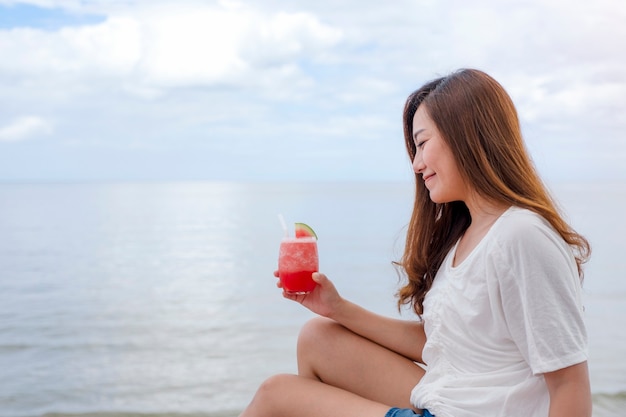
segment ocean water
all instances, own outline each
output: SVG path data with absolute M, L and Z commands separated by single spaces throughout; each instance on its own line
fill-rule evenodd
M 399 259 L 412 201 L 412 185 L 401 183 L 187 183 L 0 184 L 0 417 L 77 416 L 235 416 L 248 403 L 260 383 L 271 374 L 295 371 L 295 344 L 299 327 L 313 315 L 298 305 L 282 298 L 273 278 L 282 231 L 276 215 L 281 212 L 289 222 L 302 221 L 311 225 L 319 235 L 320 266 L 344 296 L 382 314 L 397 315 L 393 294 L 399 282 L 391 261 Z M 626 183 L 550 184 L 570 221 L 590 239 L 595 253 L 586 268 L 585 289 L 586 318 L 590 337 L 590 363 L 595 417 L 623 416 L 626 403 L 626 258 L 623 254 L 626 225 L 623 212 L 626 202 Z

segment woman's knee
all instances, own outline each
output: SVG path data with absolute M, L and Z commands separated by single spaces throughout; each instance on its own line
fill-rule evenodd
M 266 379 L 260 386 L 258 390 L 262 397 L 268 397 L 272 398 L 279 395 L 283 391 L 284 387 L 289 385 L 291 380 L 294 378 L 294 375 L 284 374 L 277 374 Z
M 298 354 L 307 353 L 330 347 L 331 343 L 337 336 L 338 332 L 346 329 L 334 321 L 323 317 L 315 317 L 304 324 L 300 331 L 298 338 Z
M 302 328 L 298 337 L 297 352 L 298 374 L 301 376 L 313 379 L 323 380 L 329 368 L 333 368 L 335 363 L 343 359 L 342 353 L 345 348 L 351 344 L 348 339 L 350 335 L 355 336 L 348 329 L 334 321 L 323 317 L 317 317 L 307 322 Z
M 288 392 L 290 386 L 293 382 L 294 375 L 283 374 L 279 374 L 270 377 L 263 382 L 262 382 L 253 398 L 250 409 L 254 409 L 260 415 L 267 415 L 267 413 L 271 413 L 273 408 L 279 406 L 280 400 L 285 397 L 285 393 Z

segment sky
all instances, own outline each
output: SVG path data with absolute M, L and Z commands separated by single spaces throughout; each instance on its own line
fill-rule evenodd
M 516 103 L 528 148 L 537 167 L 547 181 L 626 181 L 626 2 L 615 0 L 466 1 L 462 0 L 315 0 L 199 1 L 189 0 L 0 0 L 0 182 L 221 180 L 226 181 L 337 180 L 395 181 L 413 178 L 402 140 L 401 113 L 407 95 L 427 81 L 460 68 L 476 68 L 486 71 L 502 83 Z

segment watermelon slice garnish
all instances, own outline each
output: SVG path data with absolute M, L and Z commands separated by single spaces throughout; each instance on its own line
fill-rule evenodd
M 296 238 L 300 238 L 311 237 L 317 239 L 317 235 L 316 234 L 311 227 L 304 223 L 295 223 L 295 234 Z

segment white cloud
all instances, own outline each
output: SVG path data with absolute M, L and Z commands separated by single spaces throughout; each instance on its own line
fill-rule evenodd
M 287 141 L 293 149 L 320 147 L 320 154 L 361 147 L 365 136 L 369 147 L 401 140 L 401 110 L 406 95 L 425 81 L 463 66 L 484 69 L 505 85 L 517 105 L 532 149 L 539 149 L 549 169 L 558 170 L 557 159 L 578 158 L 603 169 L 610 163 L 597 149 L 609 149 L 612 155 L 622 155 L 626 108 L 626 54 L 619 53 L 626 31 L 626 5 L 612 0 L 530 0 L 505 3 L 494 0 L 471 2 L 460 0 L 398 0 L 392 4 L 371 0 L 319 1 L 265 0 L 261 2 L 216 0 L 121 0 L 32 0 L 28 3 L 63 9 L 70 14 L 105 16 L 103 23 L 43 31 L 27 27 L 0 32 L 0 95 L 15 114 L 47 114 L 57 122 L 50 143 L 66 144 L 69 137 L 77 147 L 113 146 L 121 151 L 135 143 L 194 156 L 207 150 L 207 165 L 245 150 L 256 157 L 244 163 L 247 171 L 234 174 L 260 178 Z M 342 160 L 336 163 L 354 171 L 352 177 L 359 177 L 358 164 Z M 392 146 L 381 146 L 381 152 L 396 152 Z
M 91 26 L 69 27 L 53 32 L 27 28 L 22 28 L 0 31 L 0 55 L 11 58 L 0 61 L 0 73 L 21 74 L 32 76 L 56 76 L 60 74 L 67 74 L 89 78 L 99 74 L 115 75 L 126 74 L 132 70 L 138 59 L 140 51 L 139 47 L 140 35 L 135 21 L 128 18 L 113 17 L 101 24 Z
M 0 127 L 0 142 L 20 141 L 29 139 L 43 135 L 46 135 L 51 133 L 53 129 L 51 124 L 42 118 L 34 116 L 24 116 L 14 120 L 14 121 L 3 127 Z
M 241 5 L 203 6 L 182 3 L 175 6 L 145 6 L 114 13 L 101 24 L 64 28 L 56 32 L 27 28 L 0 31 L 0 56 L 12 58 L 0 60 L 0 73 L 27 74 L 33 76 L 68 75 L 84 79 L 94 79 L 110 77 L 123 78 L 128 91 L 139 91 L 141 95 L 152 97 L 154 88 L 200 85 L 263 85 L 270 81 L 306 78 L 292 62 L 300 57 L 311 59 L 322 50 L 337 43 L 341 38 L 341 31 L 321 23 L 313 14 L 301 12 L 262 13 L 251 7 Z

